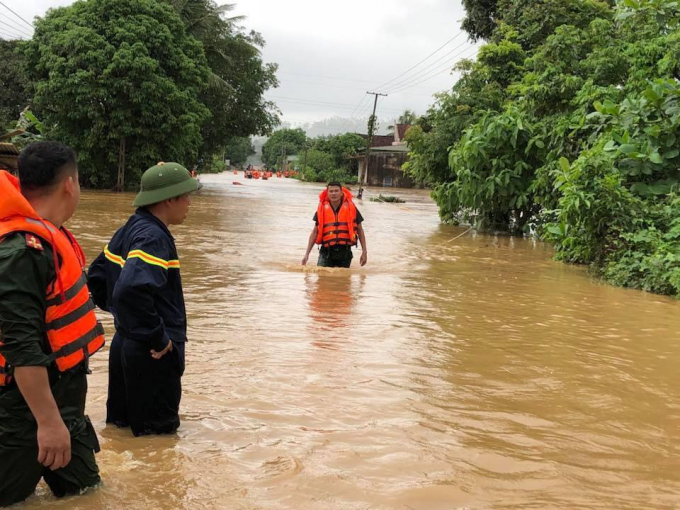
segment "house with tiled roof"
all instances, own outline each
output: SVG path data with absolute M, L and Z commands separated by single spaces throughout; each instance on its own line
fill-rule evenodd
M 368 172 L 366 172 L 366 160 L 365 155 L 359 156 L 359 176 L 363 176 L 365 185 L 372 186 L 393 187 L 410 188 L 415 186 L 413 180 L 403 172 L 402 167 L 408 158 L 408 149 L 404 137 L 410 125 L 406 124 L 395 124 L 392 135 L 374 135 L 369 158 Z M 360 135 L 366 139 L 368 135 Z

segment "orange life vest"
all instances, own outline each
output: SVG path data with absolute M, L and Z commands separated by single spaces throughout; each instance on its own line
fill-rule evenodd
M 352 246 L 357 244 L 357 210 L 353 200 L 353 196 L 350 191 L 343 187 L 343 200 L 337 212 L 333 210 L 328 197 L 328 192 L 326 188 L 319 196 L 320 201 L 317 210 L 318 230 L 316 243 L 327 247 L 337 245 L 348 245 Z
M 39 217 L 28 201 L 21 195 L 18 179 L 7 172 L 0 171 L 0 196 L 4 197 L 0 203 L 0 239 L 13 232 L 28 232 L 51 244 L 55 260 L 56 282 L 46 289 L 47 306 L 45 318 L 45 332 L 51 351 L 49 357 L 56 365 L 59 371 L 66 371 L 84 362 L 104 345 L 104 331 L 95 314 L 86 281 L 84 253 L 75 239 L 66 228 L 58 229 L 49 222 Z M 0 354 L 0 386 L 6 386 L 10 381 L 9 368 L 4 357 Z M 33 238 L 34 247 L 41 247 L 40 240 Z

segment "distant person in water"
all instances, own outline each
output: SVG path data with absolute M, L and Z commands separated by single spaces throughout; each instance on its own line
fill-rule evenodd
M 321 267 L 338 267 L 349 268 L 353 258 L 352 247 L 357 245 L 358 240 L 361 244 L 362 252 L 359 265 L 364 266 L 367 262 L 367 246 L 363 226 L 363 217 L 354 204 L 351 192 L 336 181 L 328 183 L 326 188 L 319 196 L 319 203 L 314 217 L 315 225 L 310 235 L 306 252 L 301 264 L 306 266 L 311 250 L 315 244 L 320 246 L 317 265 Z

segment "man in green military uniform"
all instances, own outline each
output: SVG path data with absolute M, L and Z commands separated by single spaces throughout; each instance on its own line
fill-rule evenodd
M 68 317 L 62 311 L 71 305 L 78 287 L 82 298 L 89 299 L 85 284 L 70 286 L 66 271 L 75 264 L 75 274 L 82 261 L 82 251 L 70 234 L 61 225 L 73 215 L 79 199 L 79 187 L 75 153 L 67 146 L 54 142 L 38 142 L 26 148 L 19 157 L 19 180 L 5 171 L 0 171 L 0 326 L 0 506 L 7 506 L 23 500 L 31 495 L 42 477 L 57 497 L 78 493 L 99 483 L 100 479 L 94 453 L 100 450 L 96 434 L 84 412 L 88 370 L 87 359 L 103 342 L 101 326 L 97 325 L 81 338 L 71 333 L 90 319 L 96 324 L 95 312 L 75 310 Z M 31 229 L 44 229 L 45 237 L 35 234 L 36 230 L 22 231 L 21 225 Z M 100 344 L 93 349 L 90 334 L 97 335 Z M 64 299 L 53 303 L 51 297 L 56 291 Z M 67 350 L 54 349 L 62 339 Z M 67 364 L 63 363 L 67 355 L 72 356 Z M 47 323 L 48 318 L 60 320 Z

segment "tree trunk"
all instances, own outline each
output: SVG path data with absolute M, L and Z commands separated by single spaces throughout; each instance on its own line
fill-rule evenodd
M 125 161 L 125 137 L 121 137 L 120 141 L 119 152 L 118 168 L 117 183 L 115 189 L 118 193 L 124 191 L 124 183 Z

